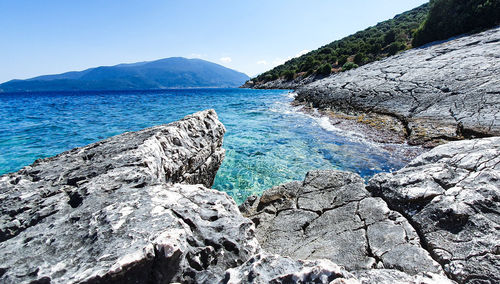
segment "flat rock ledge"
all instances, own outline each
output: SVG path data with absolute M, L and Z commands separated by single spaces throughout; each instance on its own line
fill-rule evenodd
M 363 272 L 363 277 L 374 276 L 374 274 L 366 274 L 367 270 L 377 269 L 396 270 L 396 272 L 379 274 L 379 278 L 392 275 L 398 275 L 403 279 L 411 279 L 418 274 L 429 273 L 444 276 L 442 268 L 421 245 L 419 237 L 411 225 L 400 213 L 390 210 L 385 202 L 380 198 L 371 197 L 369 192 L 365 188 L 364 180 L 357 174 L 333 170 L 310 171 L 303 182 L 294 182 L 278 186 L 264 192 L 262 196 L 250 198 L 239 207 L 243 215 L 251 219 L 256 226 L 256 236 L 264 251 L 290 257 L 294 259 L 309 260 L 327 259 L 352 272 Z
M 350 71 L 342 72 L 308 84 L 296 86 L 298 95 L 295 100 L 316 108 L 331 111 L 336 114 L 344 114 L 358 116 L 368 115 L 374 117 L 368 121 L 389 129 L 399 129 L 411 144 L 420 144 L 432 146 L 448 141 L 468 138 L 496 136 L 500 135 L 500 27 L 480 33 L 462 37 L 425 47 L 413 49 L 377 62 L 371 63 Z

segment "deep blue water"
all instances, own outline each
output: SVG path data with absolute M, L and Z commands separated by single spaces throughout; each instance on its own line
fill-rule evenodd
M 355 135 L 337 130 L 324 118 L 318 118 L 302 113 L 289 104 L 292 99 L 288 91 L 277 90 L 215 89 L 116 92 L 82 92 L 15 94 L 0 94 L 0 174 L 16 171 L 37 159 L 54 155 L 66 150 L 92 143 L 111 136 L 177 120 L 188 114 L 209 108 L 214 108 L 227 129 L 224 142 L 226 157 L 216 177 L 214 188 L 227 192 L 239 202 L 251 194 L 259 193 L 268 188 L 292 180 L 302 180 L 306 172 L 313 169 L 341 169 L 356 172 L 366 177 L 382 171 L 389 171 L 401 168 L 406 163 L 403 155 L 396 152 L 388 152 L 376 144 L 367 142 Z

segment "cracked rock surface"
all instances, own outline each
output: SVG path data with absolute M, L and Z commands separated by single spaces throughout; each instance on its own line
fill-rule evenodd
M 253 231 L 253 223 L 241 216 L 235 203 L 227 194 L 206 188 L 211 185 L 224 156 L 224 151 L 221 147 L 225 130 L 213 109 L 188 116 L 180 121 L 114 137 L 46 159 L 40 160 L 18 172 L 0 176 L 0 283 L 123 283 L 216 282 L 228 269 L 243 263 L 259 250 Z
M 500 135 L 500 26 L 481 33 L 462 37 L 423 48 L 416 48 L 377 62 L 371 63 L 350 71 L 335 74 L 323 79 L 298 87 L 296 100 L 321 109 L 329 109 L 335 112 L 350 114 L 370 114 L 389 115 L 398 119 L 405 129 L 405 135 L 410 143 L 433 145 L 447 140 Z
M 402 215 L 389 209 L 383 199 L 371 197 L 369 192 L 365 189 L 364 180 L 356 174 L 352 173 L 332 170 L 310 171 L 303 182 L 293 182 L 266 190 L 261 197 L 251 197 L 240 207 L 240 211 L 256 224 L 256 235 L 263 249 L 268 252 L 303 260 L 327 259 L 344 267 L 349 271 L 366 270 L 377 268 L 395 269 L 410 276 L 425 272 L 442 274 L 442 269 L 420 245 L 420 240 L 414 229 Z
M 385 200 L 393 209 L 403 213 L 414 226 L 436 260 L 442 264 L 447 275 L 461 283 L 500 283 L 500 137 L 495 137 L 449 143 L 435 148 L 417 158 L 404 168 L 394 173 L 379 174 L 370 180 L 368 189 Z

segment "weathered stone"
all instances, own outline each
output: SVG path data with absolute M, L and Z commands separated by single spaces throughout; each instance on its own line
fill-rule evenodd
M 225 130 L 212 109 L 189 116 L 180 121 L 135 132 L 122 134 L 91 145 L 69 151 L 48 159 L 40 160 L 18 172 L 0 177 L 0 283 L 120 283 L 213 282 L 221 279 L 227 269 L 242 264 L 260 250 L 253 233 L 253 223 L 241 216 L 235 203 L 227 194 L 206 188 L 211 185 L 225 153 L 221 147 Z
M 296 101 L 305 103 L 316 108 L 331 110 L 335 112 L 356 115 L 377 115 L 383 117 L 388 115 L 398 119 L 404 126 L 404 133 L 411 144 L 426 144 L 430 146 L 449 140 L 500 135 L 500 28 L 498 27 L 481 33 L 457 38 L 443 43 L 410 50 L 383 60 L 371 63 L 350 71 L 338 73 L 314 82 L 291 82 L 285 87 L 297 89 Z M 398 130 L 392 122 L 388 127 Z M 281 83 L 277 81 L 276 86 L 280 87 Z M 270 82 L 268 88 L 275 83 Z
M 416 228 L 433 257 L 443 265 L 445 272 L 452 278 L 461 283 L 500 283 L 500 137 L 453 142 L 440 146 L 420 156 L 398 172 L 379 174 L 370 180 L 368 189 L 385 200 L 392 208 L 404 214 Z
M 370 270 L 356 271 L 353 273 L 357 279 L 361 284 L 370 284 L 374 283 L 381 284 L 446 284 L 450 284 L 457 283 L 442 275 L 433 273 L 420 273 L 416 275 L 409 275 L 397 270 L 381 269 L 374 269 Z
M 324 259 L 311 261 L 295 260 L 277 255 L 270 255 L 262 253 L 256 255 L 240 266 L 227 271 L 225 277 L 221 283 L 227 284 L 248 283 L 310 283 L 355 284 L 360 283 L 350 273 L 330 261 Z
M 356 174 L 331 170 L 309 172 L 303 183 L 295 182 L 275 187 L 263 193 L 262 197 L 250 199 L 240 207 L 240 211 L 256 224 L 256 236 L 265 251 L 291 257 L 295 259 L 327 259 L 345 267 L 348 271 L 363 270 L 375 268 L 393 268 L 412 275 L 424 272 L 442 273 L 442 269 L 421 246 L 418 235 L 402 215 L 389 209 L 383 199 L 371 197 L 369 192 L 365 189 L 364 180 Z

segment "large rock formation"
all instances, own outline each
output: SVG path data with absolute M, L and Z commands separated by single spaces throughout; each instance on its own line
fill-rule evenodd
M 240 215 L 234 201 L 226 194 L 196 184 L 211 185 L 225 153 L 221 147 L 225 130 L 212 109 L 189 116 L 180 121 L 114 137 L 85 147 L 74 149 L 51 158 L 40 160 L 16 173 L 4 175 L 0 179 L 0 283 L 108 283 L 165 283 L 170 281 L 193 282 L 216 282 L 225 270 L 243 263 L 260 249 L 253 235 L 252 223 Z
M 180 121 L 118 136 L 39 161 L 17 172 L 0 176 L 0 283 L 11 283 L 318 283 L 452 283 L 445 274 L 462 283 L 499 280 L 499 193 L 500 137 L 448 144 L 423 155 L 399 172 L 375 176 L 368 188 L 381 197 L 371 197 L 359 175 L 337 171 L 311 171 L 302 182 L 294 182 L 270 189 L 261 196 L 249 199 L 240 209 L 252 220 L 243 217 L 235 203 L 227 194 L 209 189 L 223 158 L 222 140 L 225 130 L 212 109 L 189 116 Z
M 387 115 L 395 118 L 394 122 L 386 127 L 396 129 L 403 129 L 410 143 L 432 145 L 443 141 L 467 138 L 500 135 L 500 26 L 488 31 L 473 35 L 463 37 L 426 47 L 413 49 L 395 56 L 346 72 L 339 73 L 298 88 L 296 100 L 318 108 L 331 110 L 334 112 L 355 115 L 369 114 L 381 115 L 385 121 Z
M 294 182 L 266 190 L 260 198 L 251 198 L 239 208 L 243 214 L 251 219 L 256 225 L 256 236 L 265 251 L 291 257 L 295 259 L 327 259 L 345 267 L 348 271 L 365 270 L 376 268 L 396 269 L 411 275 L 425 272 L 442 273 L 441 266 L 432 259 L 427 251 L 421 247 L 419 237 L 411 226 L 401 214 L 390 210 L 381 198 L 373 198 L 365 188 L 363 179 L 354 173 L 330 170 L 308 172 L 303 182 Z
M 376 195 L 381 196 L 392 208 L 404 214 L 417 230 L 427 248 L 438 262 L 442 264 L 446 273 L 451 277 L 461 283 L 500 283 L 500 137 L 448 143 L 420 156 L 403 169 L 394 173 L 379 174 L 370 180 L 368 188 Z

